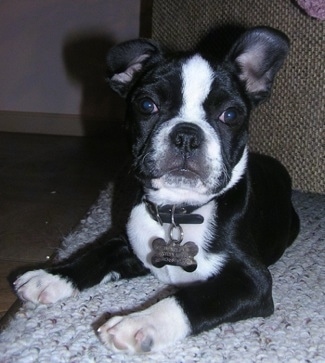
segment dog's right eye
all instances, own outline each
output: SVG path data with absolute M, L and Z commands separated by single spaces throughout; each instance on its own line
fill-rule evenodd
M 158 109 L 155 103 L 149 98 L 144 98 L 140 100 L 138 104 L 139 111 L 145 114 L 152 114 L 157 112 L 158 110 Z

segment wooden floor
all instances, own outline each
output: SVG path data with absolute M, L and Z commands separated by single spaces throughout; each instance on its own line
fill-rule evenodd
M 9 272 L 19 266 L 47 260 L 47 256 L 51 256 L 63 237 L 68 234 L 83 216 L 97 197 L 99 192 L 115 174 L 124 158 L 125 143 L 123 139 L 114 133 L 112 137 L 88 138 L 49 136 L 20 134 L 0 133 L 0 317 L 3 316 L 16 299 L 10 288 L 6 279 Z

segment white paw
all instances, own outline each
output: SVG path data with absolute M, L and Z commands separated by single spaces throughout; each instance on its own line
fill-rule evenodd
M 41 303 L 45 304 L 54 303 L 60 300 L 74 295 L 77 291 L 70 282 L 57 275 L 53 275 L 43 270 L 33 270 L 25 273 L 16 280 L 13 285 L 18 296 L 25 301 L 30 301 L 34 303 Z
M 174 298 L 168 298 L 143 311 L 125 316 L 118 316 L 114 317 L 104 324 L 98 329 L 98 333 L 101 340 L 107 347 L 115 351 L 121 351 L 133 353 L 140 353 L 151 352 L 160 350 L 173 343 L 187 336 L 190 332 L 190 327 L 186 316 L 183 311 L 177 303 Z

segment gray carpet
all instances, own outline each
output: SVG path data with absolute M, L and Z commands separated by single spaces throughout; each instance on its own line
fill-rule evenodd
M 294 192 L 294 202 L 301 219 L 301 232 L 296 242 L 271 269 L 274 281 L 275 314 L 267 318 L 256 318 L 231 324 L 224 324 L 212 330 L 195 337 L 190 337 L 160 353 L 136 356 L 112 353 L 101 344 L 95 334 L 96 327 L 110 314 L 134 310 L 152 303 L 164 295 L 170 293 L 171 289 L 160 283 L 151 276 L 127 281 L 110 282 L 87 290 L 78 296 L 50 306 L 36 306 L 28 302 L 22 307 L 0 337 L 0 362 L 24 362 L 158 362 L 180 362 L 184 363 L 199 362 L 292 362 L 325 362 L 325 200 L 325 196 Z M 110 220 L 109 210 L 111 189 L 102 192 L 98 201 L 73 233 L 65 238 L 58 256 L 62 258 L 71 253 L 75 248 L 92 240 L 104 231 Z

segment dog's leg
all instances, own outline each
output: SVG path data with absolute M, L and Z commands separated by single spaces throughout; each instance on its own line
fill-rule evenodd
M 18 277 L 13 283 L 13 287 L 17 294 L 22 300 L 29 301 L 36 303 L 52 303 L 75 294 L 79 291 L 99 283 L 104 280 L 115 280 L 119 278 L 129 278 L 146 274 L 148 271 L 135 256 L 124 238 L 116 238 L 102 243 L 78 256 L 73 255 L 68 259 L 63 262 L 48 268 L 29 271 Z
M 259 265 L 255 266 L 229 261 L 219 275 L 199 284 L 189 285 L 178 291 L 175 295 L 164 300 L 143 311 L 125 316 L 115 316 L 99 328 L 98 332 L 101 340 L 111 349 L 117 351 L 140 352 L 157 351 L 191 334 L 197 334 L 225 322 L 230 322 L 257 316 L 269 316 L 273 311 L 273 302 L 271 292 L 271 277 L 267 269 Z
M 191 333 L 191 329 L 190 324 L 183 310 L 174 297 L 170 297 L 161 301 L 145 310 L 125 316 L 115 316 L 98 329 L 99 337 L 106 346 L 115 351 L 122 351 L 134 353 L 140 353 L 152 351 L 157 351 L 179 340 L 184 338 Z
M 247 256 L 242 256 L 245 260 L 228 261 L 221 272 L 216 276 L 208 280 L 204 283 L 186 287 L 180 290 L 176 295 L 177 301 L 183 308 L 191 324 L 191 333 L 196 334 L 211 329 L 224 322 L 233 322 L 254 317 L 265 317 L 270 315 L 274 312 L 274 307 L 272 295 L 272 280 L 271 275 L 268 269 L 257 261 L 253 260 L 248 261 Z

